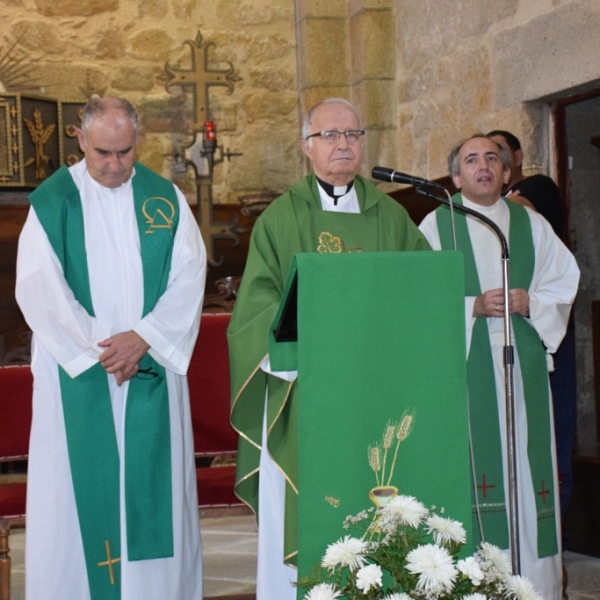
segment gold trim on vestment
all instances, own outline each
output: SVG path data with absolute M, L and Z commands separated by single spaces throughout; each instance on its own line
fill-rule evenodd
M 249 383 L 260 369 L 261 365 L 268 356 L 268 352 L 260 361 L 240 388 L 233 401 L 230 410 L 230 422 L 234 430 L 241 437 L 253 446 L 262 452 L 262 446 L 252 440 L 239 429 L 235 425 L 233 419 L 233 413 L 237 407 L 237 403 L 241 395 L 247 387 Z
M 295 381 L 289 383 L 288 390 L 284 400 L 281 405 L 280 409 L 272 423 L 270 427 L 267 428 L 267 440 L 266 449 L 273 462 L 280 471 L 295 493 L 298 495 L 298 490 L 284 470 L 281 467 L 274 458 L 269 451 L 268 446 L 268 441 L 270 433 L 272 429 L 278 420 L 285 406 L 286 405 Z M 268 383 L 267 385 L 267 393 L 268 391 Z
M 257 449 L 261 451 L 262 453 L 262 446 L 261 446 L 257 444 L 241 431 L 236 428 L 232 422 L 232 428 L 237 432 L 238 436 L 242 438 Z
M 261 452 L 263 451 L 262 445 L 257 444 L 246 435 L 246 434 L 236 427 L 233 421 L 233 413 L 237 405 L 239 398 L 258 371 L 263 363 L 268 357 L 268 352 L 259 362 L 257 366 L 248 377 L 233 400 L 230 412 L 230 420 L 232 427 L 237 434 Z M 277 414 L 270 427 L 268 427 L 266 436 L 267 440 L 273 427 L 278 420 L 289 398 L 293 386 L 295 382 L 290 382 L 286 395 Z M 298 491 L 288 475 L 277 462 L 268 450 L 268 442 L 267 445 L 267 451 L 273 462 L 290 486 L 296 495 L 298 495 Z M 260 467 L 246 474 L 243 478 L 236 481 L 235 488 L 241 483 L 260 473 Z M 263 413 L 267 408 L 266 401 L 266 394 L 268 394 L 268 379 L 265 388 L 265 399 L 263 405 Z M 244 504 L 248 505 L 256 516 L 257 514 L 247 502 L 242 498 L 240 498 Z
M 238 485 L 244 482 L 250 478 L 256 476 L 260 470 L 257 467 L 256 469 L 248 473 L 243 477 L 239 480 L 235 482 L 234 488 L 234 492 L 236 496 L 244 505 L 250 509 L 254 516 L 256 522 L 258 519 L 258 515 L 257 511 L 255 511 L 254 507 L 238 494 L 236 489 Z
M 286 556 L 284 556 L 284 564 L 285 564 L 289 567 L 296 569 L 298 568 L 296 564 L 291 564 L 287 561 L 290 561 L 292 557 L 297 557 L 299 551 L 295 551 Z
M 249 472 L 236 482 L 236 486 L 240 483 L 245 481 L 259 472 L 259 468 L 258 467 L 252 471 Z

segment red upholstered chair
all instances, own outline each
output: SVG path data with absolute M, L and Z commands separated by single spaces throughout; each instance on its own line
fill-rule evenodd
M 222 456 L 235 457 L 237 450 L 237 435 L 230 426 L 229 415 L 230 397 L 229 366 L 226 333 L 230 318 L 230 313 L 206 313 L 202 315 L 200 334 L 191 361 L 188 374 L 195 454 L 199 458 Z M 0 463 L 25 461 L 28 455 L 30 430 L 32 415 L 32 376 L 29 366 L 0 366 Z M 8 529 L 5 524 L 23 525 L 25 521 L 26 478 L 16 482 L 2 475 L 0 482 L 0 525 L 4 527 L 4 534 L 0 531 L 0 600 L 9 600 L 10 560 L 8 554 Z M 207 466 L 196 469 L 199 507 L 242 505 L 234 493 L 235 467 L 232 463 L 221 466 Z
M 30 366 L 6 366 L 0 368 L 0 463 L 8 463 L 27 460 L 29 448 L 29 439 L 32 415 L 32 378 Z M 7 483 L 0 479 L 0 517 L 22 524 L 25 516 L 26 483 L 24 479 L 20 482 L 11 482 Z
M 200 332 L 188 371 L 188 375 L 195 455 L 200 459 L 208 457 L 225 456 L 235 457 L 237 450 L 237 434 L 231 427 L 229 418 L 230 396 L 229 365 L 226 332 L 230 319 L 230 313 L 203 313 L 201 320 Z M 242 505 L 234 493 L 235 464 L 226 464 L 221 466 L 206 466 L 197 468 L 197 488 L 200 507 Z
M 230 425 L 229 416 L 230 394 L 228 354 L 226 332 L 230 318 L 230 313 L 206 313 L 202 315 L 200 332 L 188 372 L 195 453 L 197 457 L 230 456 L 234 458 L 237 451 L 237 435 Z M 29 366 L 0 366 L 0 463 L 27 460 L 32 412 L 32 376 Z M 234 493 L 235 465 L 229 464 L 224 466 L 197 468 L 199 506 L 241 505 Z M 9 519 L 12 524 L 24 525 L 25 515 L 26 483 L 24 476 L 22 481 L 5 482 L 0 478 L 0 518 Z
M 27 460 L 32 413 L 32 376 L 29 366 L 0 366 L 0 463 L 12 463 Z M 26 489 L 25 474 L 21 476 L 2 474 L 0 478 L 0 600 L 10 600 L 10 573 L 9 534 L 11 525 L 23 526 L 25 519 Z

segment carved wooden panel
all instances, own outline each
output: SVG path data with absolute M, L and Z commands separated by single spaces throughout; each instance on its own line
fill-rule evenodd
M 45 97 L 27 96 L 15 93 L 1 93 L 0 98 L 0 187 L 9 188 L 35 187 L 52 174 L 63 164 L 75 164 L 82 156 L 75 134 L 75 128 L 79 126 L 82 104 L 72 103 L 65 103 Z
M 27 329 L 14 297 L 15 283 L 15 272 L 18 238 L 26 217 L 29 205 L 9 206 L 0 206 L 0 358 L 11 349 L 21 345 L 20 334 Z

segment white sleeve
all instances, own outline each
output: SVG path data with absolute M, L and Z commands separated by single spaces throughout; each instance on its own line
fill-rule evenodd
M 264 372 L 271 375 L 283 380 L 290 382 L 290 383 L 296 380 L 298 375 L 298 370 L 288 371 L 276 371 L 272 370 L 270 363 L 270 359 L 268 355 L 267 355 L 261 364 L 260 367 Z
M 530 217 L 536 258 L 533 278 L 529 292 L 530 300 L 530 320 L 547 349 L 551 353 L 557 350 L 565 334 L 571 308 L 577 292 L 579 282 L 580 272 L 573 255 L 555 234 L 547 221 L 537 213 L 528 209 Z
M 198 226 L 183 194 L 175 187 L 178 196 L 180 212 L 167 287 L 152 311 L 132 328 L 151 346 L 149 353 L 157 362 L 166 368 L 182 375 L 186 374 L 198 333 L 205 285 L 207 262 L 205 247 Z
M 72 291 L 65 279 L 61 265 L 33 208 L 31 208 L 19 239 L 17 262 L 16 293 L 17 301 L 26 321 L 36 337 L 36 343 L 41 343 L 54 359 L 71 377 L 75 377 L 94 365 L 103 349 L 96 344 L 116 333 L 109 324 L 89 315 L 80 303 L 76 300 Z

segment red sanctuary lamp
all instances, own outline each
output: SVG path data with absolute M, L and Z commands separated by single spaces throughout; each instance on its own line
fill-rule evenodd
M 217 146 L 216 145 L 216 127 L 214 121 L 206 121 L 204 124 L 204 142 L 213 147 Z
M 214 164 L 214 157 L 217 145 L 216 138 L 216 127 L 214 121 L 205 121 L 204 124 L 203 149 L 202 154 L 208 159 L 209 171 L 208 177 L 212 180 L 212 175 Z

